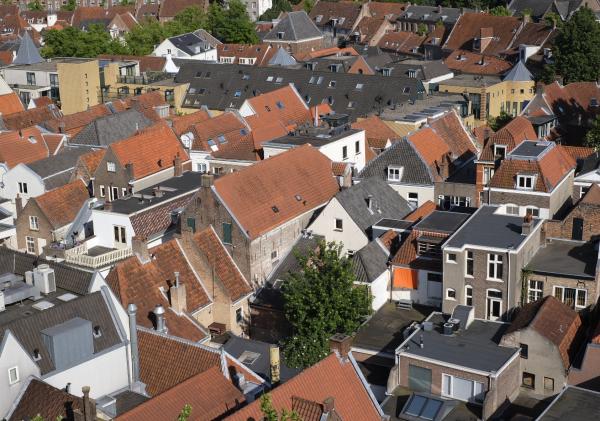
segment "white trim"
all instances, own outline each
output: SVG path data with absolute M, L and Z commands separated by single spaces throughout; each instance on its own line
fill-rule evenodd
M 441 367 L 456 369 L 457 370 L 487 377 L 491 376 L 493 372 L 488 372 L 480 370 L 474 369 L 434 359 L 422 356 L 408 352 L 402 352 L 398 355 L 401 357 L 404 356 L 425 362 L 437 365 Z M 418 329 L 415 331 L 419 331 Z

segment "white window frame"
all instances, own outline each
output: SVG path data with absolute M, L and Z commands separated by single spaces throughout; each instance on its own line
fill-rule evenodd
M 18 383 L 20 380 L 19 371 L 19 367 L 17 366 L 13 366 L 8 369 L 8 373 L 9 385 L 12 385 Z M 14 379 L 13 381 L 13 377 L 11 374 L 14 370 Z
M 35 238 L 30 236 L 26 236 L 25 238 L 26 240 L 26 249 L 28 253 L 35 253 Z
M 465 253 L 465 277 L 472 278 L 474 277 L 474 252 L 471 250 L 466 250 Z M 472 263 L 472 267 L 473 273 L 468 274 L 468 264 L 470 260 Z M 471 255 L 469 258 L 469 254 Z
M 450 263 L 457 264 L 457 258 L 456 253 L 447 253 L 446 256 L 446 262 Z M 454 260 L 451 259 L 450 256 L 454 256 Z
M 465 297 L 464 301 L 465 305 L 469 306 L 473 306 L 473 286 L 471 285 L 465 285 Z M 467 302 L 470 297 L 471 303 L 472 304 L 468 304 L 468 302 Z
M 496 320 L 501 318 L 502 317 L 503 309 L 503 302 L 504 298 L 490 297 L 489 294 L 490 291 L 496 292 L 500 292 L 503 295 L 501 290 L 493 288 L 490 288 L 486 289 L 486 314 L 485 312 L 486 319 L 491 320 Z M 499 301 L 500 303 L 500 308 L 498 317 L 496 319 L 492 319 L 488 316 L 490 316 L 490 312 L 489 303 L 490 300 Z
M 334 231 L 343 232 L 343 219 L 339 218 L 334 218 Z M 338 228 L 338 221 L 340 222 L 341 228 Z
M 534 280 L 530 279 L 528 283 L 528 294 L 527 299 L 529 303 L 532 302 L 536 301 L 542 298 L 543 298 L 543 281 L 539 280 Z M 533 294 L 538 297 L 533 300 L 531 298 L 532 293 Z M 535 288 L 532 288 L 532 283 L 535 283 Z M 539 285 L 539 284 L 541 284 L 541 289 Z
M 127 194 L 127 189 L 125 188 L 121 188 L 122 197 L 125 197 Z
M 520 212 L 520 208 L 518 205 L 514 204 L 506 204 L 505 207 L 507 216 L 508 215 L 513 215 L 518 216 Z M 514 211 L 515 209 L 517 213 L 509 211 L 509 209 Z
M 100 197 L 105 197 L 106 191 L 105 192 L 105 187 L 104 185 L 100 185 L 99 188 L 99 193 Z
M 445 295 L 446 299 L 455 301 L 457 300 L 456 295 L 456 290 L 453 288 L 446 288 Z M 450 292 L 452 292 L 454 293 L 454 297 L 452 297 L 450 296 Z
M 113 239 L 115 243 L 123 244 L 127 244 L 127 238 L 126 227 L 117 225 L 113 225 Z M 118 230 L 118 235 L 115 236 L 115 228 L 119 229 Z
M 418 206 L 419 197 L 417 192 L 408 192 L 407 197 L 407 202 L 416 209 Z
M 29 218 L 29 224 L 30 230 L 39 231 L 39 221 L 38 217 L 34 215 L 30 215 Z
M 483 184 L 487 186 L 491 180 L 494 174 L 494 168 L 490 167 L 484 167 L 483 176 Z
M 107 171 L 112 173 L 116 172 L 116 163 L 112 161 L 107 161 Z
M 501 155 L 504 157 L 506 157 L 507 146 L 502 144 L 495 144 L 494 147 L 494 155 Z M 501 154 L 498 153 L 499 149 L 503 150 L 503 153 Z
M 401 181 L 403 173 L 403 167 L 393 166 L 389 166 L 388 169 L 388 181 Z
M 562 286 L 558 286 L 554 285 L 553 288 L 553 296 L 556 297 L 556 290 L 560 288 L 562 291 L 560 301 L 565 304 L 565 289 L 571 289 L 575 290 L 575 294 L 574 307 L 576 309 L 582 309 L 587 307 L 587 289 Z M 585 298 L 583 306 L 578 305 L 578 298 L 581 291 L 583 293 Z
M 540 216 L 540 208 L 533 206 L 527 206 L 525 209 L 525 215 L 527 215 L 528 211 L 532 211 L 531 214 L 534 217 L 539 218 Z M 534 212 L 537 212 L 537 215 L 534 214 Z
M 479 403 L 483 403 L 476 400 L 475 397 L 476 384 L 481 384 L 481 391 L 484 392 L 485 390 L 484 383 L 471 379 L 459 377 L 444 373 L 442 373 L 442 381 L 441 396 L 459 400 L 453 395 L 454 377 L 458 378 L 462 380 L 471 382 L 472 386 L 471 393 L 472 399 L 468 402 Z M 450 388 L 449 395 L 445 390 L 445 384 L 447 379 L 451 380 L 449 381 Z
M 535 185 L 535 176 L 533 175 L 517 175 L 516 188 L 520 190 L 533 190 Z M 528 179 L 530 183 L 530 186 L 527 186 L 528 182 L 527 183 Z
M 503 268 L 504 262 L 503 255 L 496 253 L 487 253 L 487 266 L 486 270 L 487 276 L 487 280 L 496 281 L 503 281 L 503 278 L 497 276 L 499 271 L 498 269 L 499 265 L 502 269 L 502 276 L 504 275 L 504 266 Z M 490 273 L 490 264 L 494 264 L 493 274 Z

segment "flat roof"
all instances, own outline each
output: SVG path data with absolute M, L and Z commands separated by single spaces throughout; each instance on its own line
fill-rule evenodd
M 487 76 L 467 74 L 459 74 L 450 79 L 440 82 L 440 85 L 455 86 L 479 87 L 484 86 L 490 86 L 502 82 L 501 77 L 497 76 Z
M 445 233 L 452 233 L 456 231 L 471 215 L 467 213 L 435 210 L 415 225 L 415 229 L 426 231 L 431 231 Z
M 600 419 L 600 393 L 598 392 L 572 386 L 567 386 L 557 397 L 536 421 L 552 421 L 575 420 L 595 420 Z
M 554 143 L 555 142 L 530 140 L 526 140 L 521 143 L 514 149 L 510 152 L 508 156 L 512 159 L 519 159 L 528 160 L 532 159 L 539 160 L 543 153 L 551 148 Z
M 537 252 L 527 266 L 527 268 L 537 273 L 577 278 L 595 279 L 596 267 L 598 256 L 598 251 L 595 243 L 587 242 L 557 239 L 549 239 L 545 246 L 539 248 Z
M 52 72 L 57 70 L 57 63 L 82 63 L 90 61 L 98 60 L 94 58 L 71 58 L 56 58 L 38 63 L 32 64 L 11 65 L 5 68 L 11 70 L 45 71 Z
M 200 188 L 200 173 L 192 172 L 187 172 L 179 177 L 173 177 L 167 180 L 137 192 L 133 195 L 112 202 L 112 208 L 111 212 L 129 215 L 155 205 L 167 202 L 186 193 L 192 193 Z M 161 197 L 154 196 L 154 190 L 156 187 L 160 187 L 163 193 Z
M 302 134 L 296 135 L 288 135 L 263 143 L 263 145 L 269 145 L 273 146 L 278 145 L 300 146 L 306 144 L 310 144 L 315 147 L 319 147 L 327 145 L 331 143 L 349 136 L 360 131 L 355 129 L 349 129 L 333 134 L 328 134 L 306 135 Z
M 436 312 L 431 315 L 427 320 L 433 323 L 432 331 L 419 330 L 403 343 L 403 351 L 413 355 L 435 360 L 444 363 L 456 365 L 466 368 L 488 372 L 497 371 L 515 354 L 519 352 L 519 348 L 502 347 L 495 342 L 495 338 L 500 338 L 509 325 L 501 323 L 477 319 L 473 321 L 467 329 L 461 329 L 451 335 L 443 335 L 443 325 L 451 316 Z M 420 347 L 421 335 L 424 346 Z
M 445 245 L 446 247 L 461 248 L 466 245 L 505 249 L 514 248 L 518 248 L 525 240 L 527 236 L 521 234 L 523 221 L 523 217 L 495 213 L 499 210 L 499 206 L 485 205 L 478 209 L 456 232 Z M 541 219 L 533 218 L 532 224 L 534 228 L 543 222 Z
M 414 223 L 413 221 L 384 218 L 374 224 L 373 227 L 382 228 L 401 230 L 409 229 Z

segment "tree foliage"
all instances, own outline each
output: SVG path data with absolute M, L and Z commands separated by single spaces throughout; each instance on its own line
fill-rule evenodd
M 42 11 L 43 9 L 42 5 L 40 1 L 41 0 L 36 0 L 32 1 L 27 4 L 28 10 L 33 11 Z
M 223 42 L 228 43 L 252 44 L 260 42 L 254 29 L 254 25 L 250 20 L 246 11 L 245 5 L 239 0 L 231 0 L 228 4 L 228 8 L 225 9 L 215 2 L 210 5 L 208 15 L 208 22 L 207 29 L 217 38 Z
M 191 415 L 192 409 L 191 405 L 187 404 L 185 404 L 180 413 L 178 416 L 177 421 L 187 421 Z
M 500 16 L 511 16 L 511 12 L 510 11 L 506 6 L 500 5 L 490 9 L 490 11 L 489 11 L 491 15 Z
M 597 116 L 592 124 L 591 128 L 587 132 L 585 139 L 586 146 L 591 147 L 596 149 L 600 149 L 600 116 Z
M 503 111 L 496 117 L 492 117 L 488 119 L 488 121 L 490 128 L 494 131 L 498 131 L 511 121 L 513 120 L 513 116 Z
M 356 330 L 367 315 L 371 314 L 371 297 L 366 287 L 354 285 L 355 276 L 350 261 L 341 255 L 341 244 L 327 243 L 319 242 L 318 249 L 305 256 L 298 256 L 302 270 L 293 274 L 283 287 L 285 316 L 293 328 L 293 335 L 287 340 L 284 350 L 287 363 L 295 367 L 307 367 L 316 363 L 329 353 L 328 340 L 335 333 L 350 334 Z
M 292 6 L 288 0 L 274 0 L 271 8 L 265 11 L 259 18 L 259 20 L 266 21 L 270 21 L 277 18 L 281 12 L 288 12 L 292 11 Z
M 68 2 L 64 5 L 61 6 L 61 10 L 66 11 L 74 11 L 77 6 L 77 5 L 75 0 L 68 0 Z
M 95 57 L 101 54 L 122 54 L 127 52 L 126 47 L 117 40 L 113 40 L 103 26 L 99 25 L 91 25 L 86 32 L 74 27 L 68 27 L 62 30 L 50 30 L 45 33 L 45 44 L 42 50 L 42 55 L 47 58 L 54 57 Z
M 596 81 L 600 75 L 600 25 L 596 20 L 595 16 L 589 8 L 583 7 L 574 14 L 569 21 L 563 24 L 558 30 L 553 51 L 553 55 L 555 62 L 556 72 L 562 76 L 564 83 L 568 83 L 580 81 Z
M 262 395 L 260 399 L 260 408 L 263 415 L 263 421 L 301 421 L 300 417 L 295 411 L 289 412 L 284 409 L 279 414 L 273 406 L 271 395 L 267 393 Z

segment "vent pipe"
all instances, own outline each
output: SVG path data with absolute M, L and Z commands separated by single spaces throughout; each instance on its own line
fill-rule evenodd
M 127 309 L 129 318 L 130 340 L 131 355 L 132 365 L 132 382 L 135 383 L 140 380 L 139 357 L 138 342 L 137 336 L 136 321 L 137 307 L 134 303 L 129 304 Z

